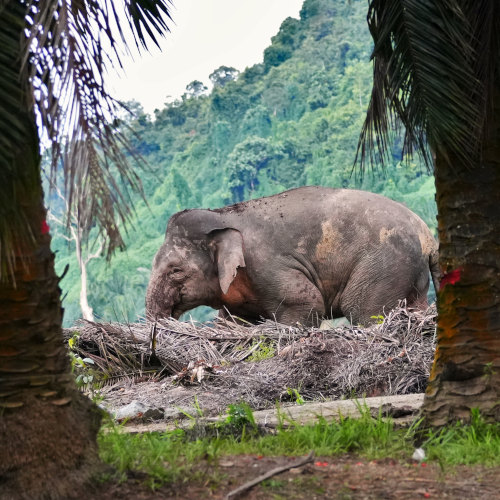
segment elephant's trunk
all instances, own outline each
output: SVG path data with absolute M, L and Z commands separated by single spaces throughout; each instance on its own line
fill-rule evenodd
M 146 319 L 150 321 L 155 321 L 158 319 L 171 317 L 173 314 L 174 305 L 178 302 L 179 296 L 178 291 L 156 277 L 152 277 L 149 284 L 146 295 Z

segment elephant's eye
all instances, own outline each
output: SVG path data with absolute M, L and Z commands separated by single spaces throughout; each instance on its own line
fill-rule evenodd
M 171 278 L 175 280 L 178 280 L 183 278 L 185 273 L 183 269 L 179 267 L 172 267 L 168 274 Z

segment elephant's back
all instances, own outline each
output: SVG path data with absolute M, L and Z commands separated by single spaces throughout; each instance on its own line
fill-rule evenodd
M 393 238 L 412 235 L 422 241 L 422 247 L 426 246 L 426 254 L 430 253 L 436 245 L 431 233 L 421 218 L 404 205 L 378 194 L 359 190 L 308 186 L 290 190 L 271 196 L 248 201 L 219 209 L 222 216 L 235 226 L 262 234 L 263 231 L 273 242 L 277 239 L 282 239 L 288 242 L 309 239 L 325 238 L 324 232 L 329 233 L 326 237 L 331 239 L 334 233 L 348 242 L 351 236 L 357 234 L 358 242 L 365 241 L 371 244 Z

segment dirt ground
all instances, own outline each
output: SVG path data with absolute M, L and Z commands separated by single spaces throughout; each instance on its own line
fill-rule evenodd
M 500 468 L 487 468 L 483 466 L 458 466 L 442 471 L 438 464 L 396 462 L 390 459 L 371 461 L 350 456 L 337 457 L 315 457 L 313 462 L 281 473 L 238 495 L 229 498 L 253 500 L 282 499 L 415 499 L 424 498 L 445 499 L 491 499 L 500 498 Z M 218 464 L 201 463 L 198 469 L 201 477 L 206 476 L 206 481 L 202 479 L 196 482 L 179 482 L 153 491 L 144 485 L 144 478 L 140 474 L 121 484 L 104 484 L 94 497 L 101 500 L 122 499 L 147 500 L 160 499 L 225 499 L 229 493 L 245 483 L 275 468 L 296 461 L 298 457 L 264 457 L 253 455 L 229 456 L 219 459 Z

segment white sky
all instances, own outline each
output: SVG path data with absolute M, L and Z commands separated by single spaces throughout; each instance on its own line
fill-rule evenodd
M 277 33 L 283 20 L 290 16 L 298 19 L 303 0 L 173 0 L 174 6 L 172 10 L 173 23 L 169 24 L 171 31 L 159 42 L 162 49 L 152 48 L 150 53 L 134 54 L 134 60 L 124 60 L 124 73 L 107 75 L 107 81 L 111 95 L 121 100 L 135 99 L 142 104 L 146 112 L 152 113 L 155 108 L 161 109 L 164 103 L 182 95 L 187 84 L 194 80 L 200 80 L 210 88 L 208 75 L 221 65 L 231 66 L 241 71 L 250 66 L 263 60 L 263 51 L 271 42 L 271 37 Z

